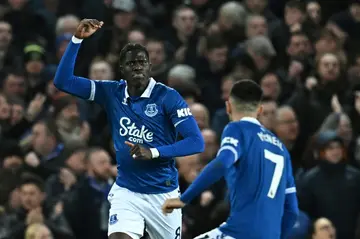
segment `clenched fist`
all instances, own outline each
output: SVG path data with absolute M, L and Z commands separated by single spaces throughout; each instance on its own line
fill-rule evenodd
M 76 38 L 83 39 L 88 37 L 95 33 L 96 31 L 102 27 L 104 23 L 95 19 L 83 19 L 79 24 L 76 31 L 74 35 L 75 35 Z

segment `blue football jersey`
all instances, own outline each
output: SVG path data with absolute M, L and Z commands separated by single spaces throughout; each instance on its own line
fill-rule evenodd
M 151 194 L 152 193 L 163 193 L 175 190 L 178 186 L 178 176 L 175 164 L 175 160 L 171 158 L 161 158 L 154 160 L 136 160 L 130 154 L 130 149 L 124 142 L 129 141 L 135 144 L 141 144 L 151 148 L 167 145 L 175 143 L 177 138 L 176 127 L 178 124 L 192 116 L 189 107 L 177 91 L 160 83 L 151 78 L 148 86 L 140 97 L 133 98 L 128 95 L 126 82 L 122 80 L 120 81 L 91 81 L 91 92 L 89 100 L 93 100 L 103 106 L 107 113 L 116 152 L 118 175 L 116 182 L 119 186 L 124 187 L 134 192 Z
M 221 146 L 219 152 L 223 150 L 230 150 L 235 154 L 234 161 L 231 167 L 227 168 L 225 179 L 228 186 L 231 209 L 229 217 L 225 224 L 219 228 L 225 234 L 235 238 L 258 239 L 279 239 L 281 234 L 282 217 L 284 212 L 285 198 L 285 193 L 292 193 L 296 192 L 292 171 L 289 153 L 285 147 L 276 136 L 262 126 L 256 119 L 245 117 L 241 121 L 229 123 L 224 130 L 222 137 Z

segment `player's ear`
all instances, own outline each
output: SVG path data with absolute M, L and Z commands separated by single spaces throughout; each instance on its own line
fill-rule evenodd
M 231 104 L 229 100 L 228 99 L 225 103 L 226 107 L 226 112 L 230 117 L 231 113 Z
M 264 105 L 260 104 L 257 110 L 257 115 L 260 116 L 262 114 L 263 110 L 263 106 Z

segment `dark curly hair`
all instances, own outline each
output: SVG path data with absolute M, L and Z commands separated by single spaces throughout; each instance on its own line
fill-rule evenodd
M 119 61 L 121 65 L 122 64 L 123 64 L 125 57 L 127 52 L 132 51 L 137 51 L 144 52 L 148 60 L 149 58 L 149 54 L 146 48 L 140 44 L 134 43 L 127 43 L 122 49 L 120 53 Z

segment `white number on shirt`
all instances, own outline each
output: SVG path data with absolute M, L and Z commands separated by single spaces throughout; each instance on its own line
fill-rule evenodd
M 267 195 L 268 197 L 273 199 L 275 197 L 281 178 L 283 173 L 284 165 L 284 157 L 280 155 L 276 154 L 273 153 L 268 150 L 265 149 L 264 151 L 264 155 L 265 159 L 269 160 L 274 163 L 275 163 L 275 169 L 272 178 L 271 184 Z

